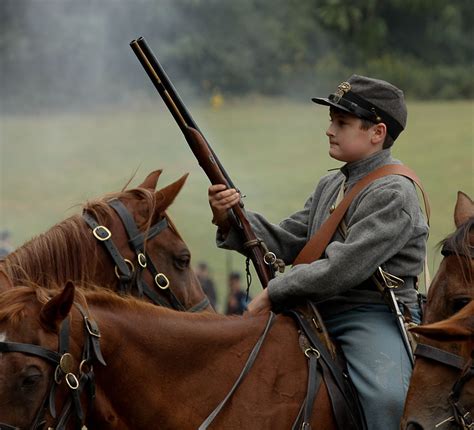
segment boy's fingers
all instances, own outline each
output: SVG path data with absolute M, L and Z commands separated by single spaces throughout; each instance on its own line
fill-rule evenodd
M 218 200 L 225 201 L 229 201 L 239 197 L 239 195 L 235 190 L 231 189 L 230 190 L 226 190 L 216 194 L 216 199 Z
M 235 189 L 227 189 L 219 192 L 215 195 L 217 199 L 222 200 L 229 197 L 235 195 L 233 194 L 238 194 Z
M 209 187 L 208 192 L 209 195 L 214 194 L 215 194 L 220 191 L 226 190 L 227 189 L 226 185 L 222 184 L 214 184 Z

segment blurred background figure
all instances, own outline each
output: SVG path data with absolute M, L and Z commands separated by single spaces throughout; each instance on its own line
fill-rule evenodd
M 13 251 L 13 246 L 11 243 L 11 234 L 9 230 L 5 229 L 1 230 L 0 231 L 0 258 L 2 258 L 6 257 L 9 253 Z
M 210 275 L 209 270 L 207 263 L 203 262 L 199 262 L 195 270 L 195 272 L 198 278 L 204 292 L 207 296 L 213 308 L 216 309 L 216 291 L 215 287 L 214 282 Z
M 247 308 L 247 304 L 251 301 L 251 296 L 247 297 L 246 291 L 244 289 L 241 284 L 241 276 L 239 272 L 232 272 L 229 274 L 228 283 L 229 293 L 227 301 L 226 311 L 226 315 L 241 315 Z

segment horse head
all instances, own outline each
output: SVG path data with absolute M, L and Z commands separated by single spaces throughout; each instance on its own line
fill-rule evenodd
M 102 260 L 104 279 L 99 279 L 99 283 L 118 283 L 118 289 L 145 297 L 152 302 L 180 310 L 202 310 L 209 307 L 209 303 L 190 264 L 191 253 L 166 212 L 175 199 L 185 182 L 187 174 L 173 183 L 157 191 L 155 189 L 161 170 L 150 173 L 141 185 L 134 189 L 124 191 L 97 202 L 90 202 L 84 206 L 84 217 L 96 239 L 103 244 Z
M 429 290 L 423 325 L 411 330 L 421 335 L 415 352 L 416 360 L 407 396 L 401 428 L 405 430 L 442 429 L 470 429 L 474 427 L 474 418 L 472 414 L 474 407 L 474 371 L 472 365 L 474 322 L 474 290 L 473 286 L 474 274 L 473 256 L 474 234 L 474 204 L 466 194 L 459 192 L 454 214 L 454 218 L 457 229 L 455 233 L 443 241 L 442 253 L 444 257 Z
M 69 283 L 51 299 L 50 292 L 41 288 L 23 287 L 14 288 L 0 295 L 0 405 L 0 428 L 11 430 L 53 428 L 72 428 L 76 420 L 83 421 L 90 386 L 93 382 L 92 373 L 92 365 L 105 365 L 98 344 L 98 330 L 89 316 L 85 301 L 77 300 L 74 317 L 70 316 L 75 296 L 73 283 Z M 70 332 L 81 333 L 81 342 L 76 342 L 77 336 L 70 336 Z
M 15 285 L 37 284 L 45 286 L 52 284 L 61 285 L 70 280 L 82 285 L 99 284 L 116 291 L 135 294 L 155 303 L 181 310 L 203 310 L 209 308 L 209 303 L 190 265 L 190 252 L 166 212 L 183 186 L 187 175 L 160 190 L 154 191 L 162 170 L 157 170 L 148 175 L 144 182 L 134 189 L 127 189 L 87 202 L 83 208 L 83 216 L 75 215 L 59 223 L 46 232 L 32 239 L 6 257 L 0 268 Z M 1 290 L 9 286 L 0 278 Z

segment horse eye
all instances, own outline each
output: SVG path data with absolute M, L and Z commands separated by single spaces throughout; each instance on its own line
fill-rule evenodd
M 471 299 L 470 297 L 461 297 L 453 300 L 452 309 L 454 314 L 458 312 L 468 304 L 470 303 Z
M 21 382 L 21 388 L 25 390 L 30 390 L 34 388 L 42 379 L 43 378 L 43 374 L 41 372 L 36 366 L 31 366 L 33 367 L 30 367 L 24 372 L 23 379 Z
M 190 255 L 186 254 L 184 254 L 182 255 L 176 256 L 174 259 L 175 266 L 179 269 L 181 269 L 183 270 L 188 268 L 190 264 Z

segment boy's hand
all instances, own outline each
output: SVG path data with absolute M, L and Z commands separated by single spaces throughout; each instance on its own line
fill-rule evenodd
M 217 184 L 209 187 L 208 194 L 209 203 L 213 214 L 213 218 L 212 223 L 216 225 L 226 232 L 230 227 L 228 210 L 240 202 L 240 195 L 234 188 L 228 189 L 222 184 Z
M 272 304 L 269 297 L 268 291 L 269 290 L 265 289 L 257 295 L 248 305 L 248 312 L 254 314 L 262 313 L 266 313 L 270 311 L 272 307 Z

